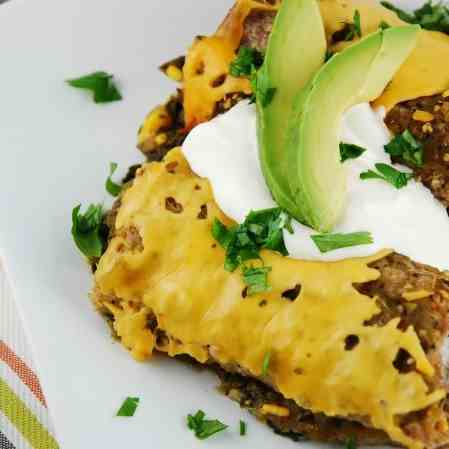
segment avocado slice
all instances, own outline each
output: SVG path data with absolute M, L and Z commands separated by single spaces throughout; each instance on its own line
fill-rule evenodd
M 415 46 L 420 27 L 414 25 L 392 28 L 372 34 L 333 57 L 320 69 L 304 89 L 297 95 L 289 122 L 288 133 L 284 151 L 288 156 L 288 180 L 295 207 L 286 209 L 298 220 L 321 232 L 328 232 L 337 224 L 344 210 L 346 194 L 346 180 L 345 169 L 340 161 L 339 144 L 339 131 L 343 113 L 352 106 L 360 103 L 374 100 L 379 96 Z
M 285 152 L 285 141 L 288 119 L 292 110 L 294 98 L 298 91 L 303 88 L 319 68 L 324 64 L 326 49 L 326 41 L 324 28 L 317 0 L 284 0 L 278 13 L 267 46 L 264 63 L 261 69 L 262 75 L 276 90 L 274 97 L 268 105 L 264 105 L 260 99 L 257 100 L 257 125 L 259 149 L 259 157 L 263 173 L 269 188 L 276 202 L 282 207 L 289 210 L 295 207 L 294 199 L 291 194 L 287 176 L 287 156 Z

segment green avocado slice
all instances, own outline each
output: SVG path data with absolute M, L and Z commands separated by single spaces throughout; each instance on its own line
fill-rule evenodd
M 285 141 L 288 119 L 292 110 L 294 98 L 298 91 L 303 88 L 316 72 L 324 64 L 326 49 L 326 41 L 324 28 L 317 0 L 284 0 L 278 13 L 270 36 L 263 65 L 261 69 L 263 79 L 269 80 L 270 86 L 276 89 L 274 97 L 268 105 L 264 105 L 260 99 L 257 100 L 257 125 L 260 161 L 263 173 L 272 195 L 278 204 L 285 209 L 291 209 L 295 207 L 287 176 L 287 156 L 285 152 Z
M 344 210 L 346 195 L 346 178 L 345 169 L 340 160 L 339 145 L 339 131 L 343 113 L 350 107 L 359 103 L 371 101 L 379 96 L 415 46 L 420 27 L 413 25 L 392 28 L 370 35 L 333 57 L 318 72 L 305 88 L 297 95 L 290 118 L 284 152 L 288 155 L 288 183 L 295 202 L 292 208 L 283 206 L 298 220 L 321 232 L 330 232 L 338 222 Z

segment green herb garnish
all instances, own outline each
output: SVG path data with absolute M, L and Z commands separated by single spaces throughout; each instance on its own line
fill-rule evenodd
M 354 437 L 350 437 L 346 442 L 345 445 L 345 449 L 357 449 L 357 442 L 355 438 Z
M 411 132 L 407 129 L 401 134 L 394 137 L 389 144 L 384 146 L 385 151 L 392 156 L 400 157 L 406 162 L 414 166 L 419 167 L 423 167 L 423 145 L 417 141 Z
M 382 20 L 379 25 L 379 29 L 384 30 L 389 29 L 387 28 L 391 28 L 391 27 L 387 22 Z
M 355 10 L 353 18 L 353 23 L 346 23 L 344 28 L 338 33 L 339 37 L 339 40 L 347 41 L 351 41 L 356 37 L 362 37 L 361 22 L 361 18 L 359 10 Z
M 335 54 L 335 53 L 328 49 L 327 48 L 325 55 L 325 62 L 329 61 Z
M 401 9 L 386 1 L 382 1 L 381 4 L 388 9 L 394 11 L 401 20 L 413 24 L 419 24 L 425 29 L 434 31 L 438 31 L 449 34 L 449 8 L 441 2 L 435 4 L 429 0 L 420 8 L 416 9 L 413 13 L 409 13 Z
M 278 252 L 284 255 L 288 255 L 283 236 L 283 228 L 292 231 L 289 216 L 279 208 L 274 208 L 257 211 L 253 211 L 248 215 L 243 223 L 228 229 L 224 224 L 217 219 L 215 219 L 212 225 L 212 234 L 215 239 L 226 251 L 226 256 L 224 265 L 225 269 L 232 272 L 242 265 L 243 278 L 248 288 L 248 295 L 266 290 L 261 290 L 262 286 L 269 288 L 266 278 L 270 268 L 266 267 L 254 268 L 245 266 L 245 261 L 260 259 L 260 249 L 270 249 Z
M 374 165 L 378 171 L 369 170 L 360 174 L 360 178 L 363 180 L 374 179 L 378 179 L 383 180 L 389 183 L 395 187 L 395 188 L 400 189 L 407 185 L 409 180 L 413 179 L 413 174 L 411 173 L 402 172 L 387 164 L 382 163 L 378 163 Z
M 244 266 L 242 270 L 243 275 L 243 279 L 247 287 L 247 294 L 251 296 L 258 293 L 269 291 L 271 288 L 268 282 L 268 273 L 272 270 L 271 267 L 248 267 Z
M 245 436 L 247 432 L 247 425 L 245 421 L 241 420 L 240 419 L 239 426 L 240 436 Z
M 128 397 L 123 403 L 118 411 L 116 416 L 125 417 L 133 417 L 138 406 L 140 399 L 136 397 Z
M 205 414 L 202 410 L 198 410 L 196 414 L 194 415 L 189 414 L 187 417 L 187 422 L 188 428 L 192 430 L 197 438 L 202 439 L 206 439 L 215 434 L 229 427 L 217 420 L 211 420 L 205 419 Z
M 343 164 L 346 160 L 351 159 L 355 159 L 361 156 L 366 150 L 365 148 L 353 144 L 341 143 L 340 144 L 340 155 L 341 161 Z
M 264 108 L 270 104 L 273 99 L 277 89 L 272 86 L 270 79 L 267 72 L 263 68 L 259 70 L 253 70 L 250 80 L 253 93 L 251 100 L 251 102 L 255 102 L 257 98 Z
M 262 368 L 262 373 L 261 371 L 262 376 L 266 376 L 268 374 L 268 370 L 270 365 L 271 359 L 271 352 L 267 352 L 264 357 Z
M 355 35 L 361 38 L 362 36 L 361 21 L 360 12 L 357 10 L 355 10 L 353 18 L 354 24 L 354 31 Z
M 76 206 L 72 211 L 72 227 L 71 232 L 75 242 L 80 251 L 87 257 L 99 257 L 102 255 L 106 240 L 103 228 L 103 209 L 101 205 L 93 205 L 91 204 L 84 215 L 80 213 L 81 205 Z
M 107 73 L 102 71 L 99 71 L 76 79 L 72 79 L 65 81 L 72 87 L 90 90 L 93 94 L 93 99 L 95 103 L 104 103 L 118 101 L 122 99 L 121 95 L 113 80 L 113 75 Z
M 110 165 L 110 170 L 108 178 L 106 179 L 105 186 L 107 192 L 113 196 L 116 197 L 119 195 L 122 189 L 122 186 L 113 182 L 111 178 L 117 168 L 117 163 L 111 162 Z
M 230 74 L 235 77 L 249 77 L 252 75 L 253 71 L 259 69 L 263 62 L 263 56 L 260 52 L 255 49 L 246 47 L 240 47 L 237 57 L 233 61 L 230 66 Z
M 323 234 L 310 236 L 322 254 L 339 249 L 362 245 L 372 244 L 373 240 L 371 234 L 368 232 L 354 232 L 356 233 L 340 234 Z

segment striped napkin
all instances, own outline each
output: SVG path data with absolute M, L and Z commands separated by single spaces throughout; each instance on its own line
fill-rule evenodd
M 59 447 L 54 437 L 53 427 L 49 415 L 46 402 L 37 376 L 29 343 L 12 297 L 12 293 L 0 258 L 0 449 L 58 449 Z

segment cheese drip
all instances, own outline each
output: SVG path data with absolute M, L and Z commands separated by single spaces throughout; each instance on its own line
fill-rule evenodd
M 312 262 L 287 258 L 270 251 L 262 252 L 263 261 L 273 269 L 268 278 L 273 290 L 246 298 L 242 293 L 245 287 L 239 270 L 233 273 L 224 270 L 224 251 L 211 236 L 212 221 L 217 218 L 229 226 L 235 223 L 222 213 L 215 202 L 209 182 L 192 172 L 180 150 L 171 151 L 164 162 L 148 164 L 139 169 L 133 185 L 124 193 L 116 222 L 117 232 L 100 261 L 95 276 L 97 287 L 103 297 L 116 296 L 124 303 L 141 304 L 156 317 L 159 327 L 173 340 L 163 348 L 171 355 L 186 353 L 204 364 L 211 356 L 222 365 L 237 364 L 250 375 L 261 377 L 265 355 L 269 352 L 271 357 L 266 380 L 286 397 L 294 400 L 297 404 L 314 412 L 322 412 L 329 416 L 362 417 L 379 429 L 383 429 L 395 441 L 411 448 L 421 448 L 422 444 L 407 436 L 396 422 L 400 416 L 432 405 L 445 396 L 444 390 L 429 391 L 423 376 L 434 376 L 434 370 L 423 350 L 413 327 L 401 332 L 398 318 L 381 327 L 363 325 L 380 311 L 374 300 L 359 293 L 352 284 L 373 281 L 379 277 L 379 272 L 369 267 L 370 263 L 387 255 L 390 251 L 383 251 L 371 257 L 344 260 L 337 262 Z M 140 348 L 138 355 L 142 355 L 139 334 L 151 352 L 153 343 L 142 329 L 142 322 L 137 319 L 139 329 L 135 333 L 129 327 L 133 320 L 128 320 L 125 331 L 127 347 Z M 417 371 L 401 375 L 392 364 L 401 347 L 416 360 Z M 142 239 L 143 250 L 127 250 L 125 230 L 131 227 L 137 229 Z M 299 284 L 301 288 L 300 294 L 294 302 L 283 298 L 281 293 Z M 349 334 L 359 337 L 359 344 L 352 350 L 345 350 L 345 340 Z M 112 308 L 112 312 L 123 320 L 119 311 Z

